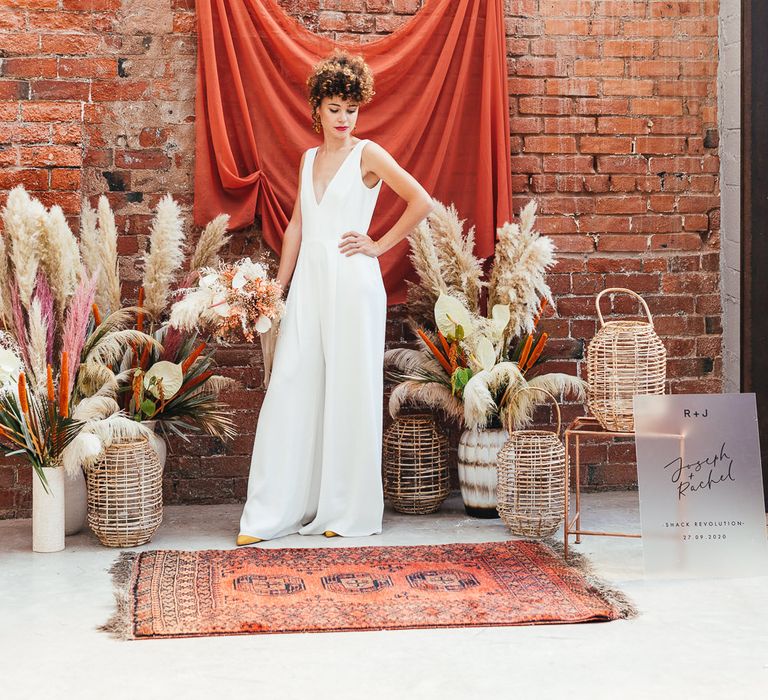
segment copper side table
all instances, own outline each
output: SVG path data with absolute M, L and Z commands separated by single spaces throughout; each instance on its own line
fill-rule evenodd
M 581 535 L 641 538 L 640 533 L 597 532 L 581 529 L 580 494 L 580 449 L 582 436 L 594 438 L 634 437 L 634 433 L 611 431 L 604 429 L 594 416 L 581 416 L 574 419 L 565 430 L 565 494 L 564 517 L 564 558 L 568 557 L 569 536 L 574 535 L 576 544 L 581 543 Z M 570 444 L 573 438 L 575 450 L 575 513 L 573 518 L 569 518 L 570 490 Z

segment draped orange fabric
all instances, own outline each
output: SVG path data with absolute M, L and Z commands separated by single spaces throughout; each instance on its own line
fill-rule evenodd
M 260 215 L 264 239 L 273 250 L 280 251 L 283 232 L 291 214 L 297 190 L 299 157 L 304 150 L 319 143 L 319 135 L 313 132 L 305 82 L 314 64 L 338 46 L 363 55 L 374 73 L 375 97 L 361 108 L 355 135 L 381 143 L 438 201 L 455 204 L 460 216 L 476 227 L 476 254 L 483 258 L 493 254 L 496 227 L 511 218 L 510 140 L 502 0 L 426 0 L 424 8 L 393 34 L 363 45 L 342 45 L 308 31 L 285 13 L 275 0 L 198 0 L 198 61 L 196 107 L 195 224 L 202 225 L 221 212 L 229 213 L 233 230 L 249 225 Z M 379 258 L 390 305 L 405 301 L 405 276 L 411 273 L 406 240 Z M 403 211 L 406 204 L 383 185 L 369 234 L 375 240 L 388 231 Z

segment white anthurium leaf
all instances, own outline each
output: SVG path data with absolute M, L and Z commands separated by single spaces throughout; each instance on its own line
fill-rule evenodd
M 470 313 L 459 300 L 445 293 L 441 293 L 436 302 L 435 307 L 435 318 L 437 327 L 444 335 L 454 337 L 456 333 L 457 326 L 462 326 L 465 337 L 471 335 L 474 329 L 474 324 Z
M 5 384 L 16 378 L 23 367 L 21 360 L 17 355 L 7 348 L 0 348 L 0 384 Z
M 262 314 L 257 320 L 254 325 L 255 330 L 260 333 L 264 333 L 269 331 L 272 325 L 272 321 L 266 316 Z
M 239 289 L 243 287 L 248 281 L 245 274 L 240 269 L 234 276 L 231 284 L 233 289 Z
M 511 316 L 510 309 L 508 304 L 497 304 L 493 307 L 491 316 L 494 330 L 498 335 L 502 335 L 510 320 Z
M 483 370 L 490 370 L 496 365 L 496 351 L 492 342 L 485 336 L 481 336 L 477 342 L 476 351 L 477 360 Z
M 160 394 L 158 382 L 162 383 L 164 399 L 168 400 L 175 395 L 183 384 L 183 372 L 180 364 L 174 363 L 167 361 L 159 361 L 152 365 L 144 376 L 143 382 L 145 388 L 157 398 L 160 398 Z

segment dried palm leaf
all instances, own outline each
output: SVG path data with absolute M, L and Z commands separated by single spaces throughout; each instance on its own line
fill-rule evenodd
M 502 417 L 504 425 L 509 430 L 520 430 L 530 425 L 533 420 L 535 407 L 546 400 L 546 396 L 536 391 L 510 391 L 502 407 Z M 526 382 L 525 386 L 543 389 L 557 397 L 562 396 L 569 396 L 579 402 L 585 401 L 586 397 L 587 384 L 581 378 L 562 373 L 549 373 L 537 376 Z
M 79 395 L 84 397 L 105 396 L 114 396 L 120 388 L 117 379 L 111 369 L 105 365 L 99 362 L 86 361 L 80 365 L 78 370 L 76 390 Z
M 206 381 L 201 384 L 199 388 L 191 393 L 191 395 L 196 395 L 200 393 L 207 393 L 218 397 L 222 392 L 235 390 L 243 388 L 242 382 L 234 378 L 218 375 L 212 375 Z
M 85 361 L 112 365 L 122 358 L 127 349 L 133 346 L 139 346 L 148 344 L 158 351 L 162 350 L 162 344 L 153 337 L 135 329 L 129 329 L 116 330 L 106 334 L 92 346 L 84 357 Z
M 72 413 L 72 417 L 83 422 L 88 423 L 106 418 L 121 410 L 114 398 L 107 396 L 93 396 L 82 399 L 75 407 Z
M 433 409 L 441 413 L 448 419 L 461 422 L 463 418 L 463 407 L 461 401 L 452 394 L 450 388 L 442 384 L 421 382 L 409 380 L 399 384 L 393 389 L 389 402 L 389 413 L 394 419 L 398 416 L 403 407 L 407 405 L 424 407 Z
M 502 361 L 489 370 L 482 370 L 472 376 L 464 387 L 463 397 L 464 403 L 464 420 L 467 427 L 473 429 L 485 426 L 494 414 L 499 413 L 499 408 L 494 397 L 498 395 L 502 389 L 517 386 L 523 386 L 525 381 L 516 363 Z
M 386 351 L 384 355 L 384 368 L 393 368 L 404 373 L 412 373 L 418 371 L 425 371 L 434 373 L 438 375 L 445 373 L 441 365 L 428 350 L 421 350 L 406 348 L 397 348 Z

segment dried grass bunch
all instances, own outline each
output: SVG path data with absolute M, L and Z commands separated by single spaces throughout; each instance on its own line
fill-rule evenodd
M 155 341 L 151 344 L 131 342 L 121 352 L 110 355 L 108 363 L 120 377 L 121 405 L 126 414 L 136 421 L 150 420 L 186 439 L 186 433 L 199 430 L 223 439 L 231 439 L 236 434 L 230 411 L 220 399 L 220 393 L 240 383 L 215 373 L 213 351 L 195 329 L 183 329 L 169 325 L 172 298 L 178 291 L 195 283 L 201 271 L 219 263 L 219 253 L 229 239 L 227 232 L 229 217 L 222 214 L 213 219 L 201 233 L 185 271 L 187 254 L 185 229 L 178 204 L 168 193 L 158 203 L 151 222 L 148 251 L 143 255 L 143 275 L 136 302 L 136 317 L 134 331 L 147 334 Z M 97 296 L 109 304 L 119 304 L 120 284 L 114 216 L 105 197 L 100 197 L 98 211 L 86 214 L 87 220 L 99 223 L 88 228 L 88 253 L 84 263 L 89 270 L 101 269 L 107 272 L 97 276 Z
M 483 276 L 483 260 L 474 256 L 474 228 L 466 232 L 453 204 L 449 208 L 437 201 L 434 211 L 411 234 L 411 260 L 418 275 L 418 282 L 408 282 L 408 323 L 418 336 L 420 349 L 394 349 L 384 354 L 389 378 L 397 382 L 390 399 L 390 413 L 395 417 L 406 404 L 426 405 L 472 428 L 501 424 L 512 430 L 530 424 L 534 405 L 529 392 L 516 392 L 524 386 L 540 386 L 556 394 L 567 393 L 584 400 L 585 382 L 568 374 L 550 373 L 528 378 L 527 373 L 542 362 L 548 335 L 537 329 L 544 310 L 554 302 L 546 280 L 546 273 L 555 263 L 553 241 L 534 232 L 536 201 L 529 202 L 520 213 L 520 223 L 506 223 L 499 228 L 495 254 L 487 282 Z
M 150 346 L 157 343 L 147 335 L 127 328 L 132 310 L 119 308 L 101 323 L 95 296 L 100 264 L 91 271 L 81 263 L 81 249 L 58 205 L 47 208 L 20 185 L 10 192 L 1 213 L 4 234 L 0 238 L 0 319 L 5 329 L 0 332 L 0 441 L 6 454 L 24 453 L 45 485 L 42 467 L 63 465 L 74 471 L 89 459 L 98 458 L 116 434 L 140 434 L 146 431 L 121 412 L 115 400 L 120 381 L 104 360 L 123 352 L 128 342 Z M 85 411 L 91 401 L 102 407 L 98 413 Z

